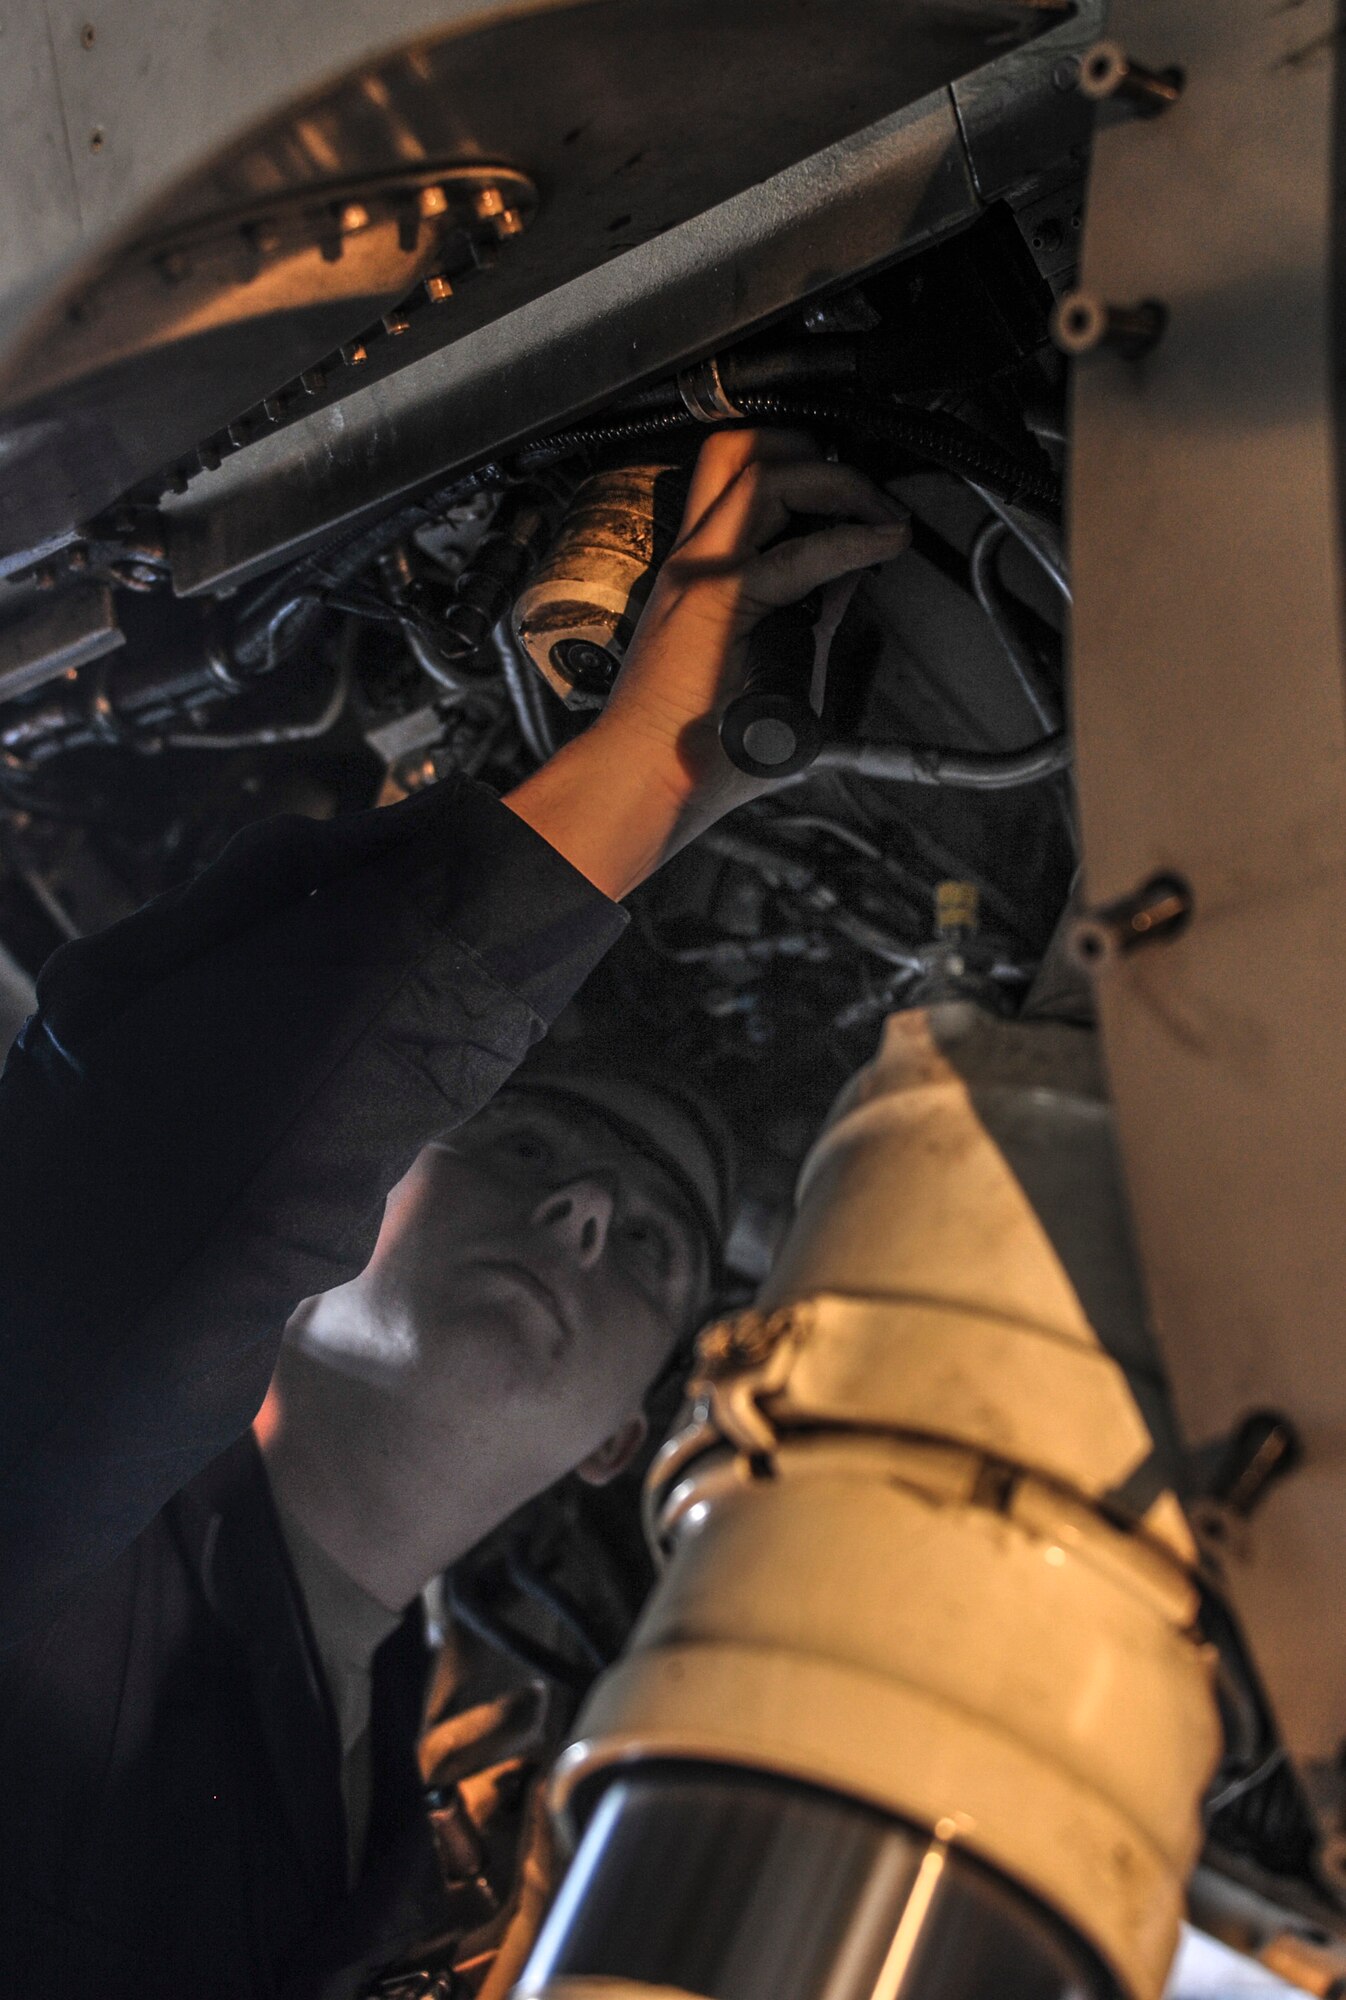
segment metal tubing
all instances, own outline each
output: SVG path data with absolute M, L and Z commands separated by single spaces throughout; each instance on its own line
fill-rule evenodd
M 984 790 L 1008 789 L 1036 782 L 1067 768 L 1072 757 L 1069 736 L 1062 731 L 1022 750 L 1010 752 L 980 752 L 878 743 L 835 742 L 824 747 L 811 768 L 813 772 L 830 769 L 880 781 Z M 812 774 L 809 770 L 783 783 L 796 783 Z

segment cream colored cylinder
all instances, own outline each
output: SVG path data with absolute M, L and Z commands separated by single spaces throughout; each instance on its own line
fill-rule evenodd
M 558 1807 L 594 1772 L 634 1759 L 686 1758 L 768 1769 L 869 1801 L 966 1847 L 1029 1891 L 1087 1940 L 1133 2000 L 1158 2000 L 1175 1946 L 1186 1881 L 1200 1845 L 1199 1803 L 1221 1749 L 1211 1656 L 1198 1634 L 1190 1535 L 1172 1494 L 1153 1495 L 1169 1447 L 1092 1037 L 1080 1029 L 999 1023 L 959 1003 L 891 1019 L 876 1059 L 843 1093 L 802 1174 L 798 1214 L 758 1310 L 703 1334 L 692 1414 L 651 1474 L 652 1524 L 667 1567 L 624 1660 L 597 1686 L 555 1780 Z

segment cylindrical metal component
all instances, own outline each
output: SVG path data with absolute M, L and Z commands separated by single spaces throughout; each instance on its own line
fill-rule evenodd
M 545 1992 L 556 2000 L 647 2000 L 660 1989 L 721 2000 L 916 2000 L 1086 2000 L 1100 2000 L 1111 1991 L 1102 1969 L 1034 1903 L 945 1841 L 849 1799 L 740 1769 L 672 1765 L 619 1778 L 607 1789 L 587 1829 L 568 1887 L 553 1908 L 517 1993 L 520 2000 Z
M 1167 328 L 1167 308 L 1158 300 L 1148 299 L 1131 304 L 1107 302 L 1086 291 L 1078 290 L 1063 295 L 1054 309 L 1051 324 L 1052 337 L 1059 351 L 1076 358 L 1105 348 L 1128 360 L 1140 359 L 1158 343 Z
M 617 1783 L 609 1833 L 635 1811 L 632 1773 L 717 1765 L 814 1787 L 920 1830 L 940 1848 L 988 1871 L 1017 1911 L 1045 1912 L 1077 1940 L 1072 1991 L 1088 1993 L 1092 1959 L 1131 2000 L 1158 2000 L 1176 1940 L 1186 1878 L 1201 1843 L 1198 1807 L 1222 1741 L 1209 1651 L 1199 1636 L 1192 1533 L 1164 1477 L 1176 1454 L 1129 1244 L 1125 1206 L 1092 1033 L 1053 1024 L 1004 1024 L 961 1002 L 892 1017 L 878 1057 L 845 1090 L 802 1175 L 797 1219 L 758 1307 L 703 1334 L 689 1418 L 656 1461 L 649 1490 L 652 1541 L 668 1565 L 625 1658 L 597 1687 L 556 1770 L 554 1803 L 576 1823 Z M 582 1850 L 528 1994 L 603 1974 L 556 1943 L 580 1930 L 585 1899 L 607 1895 L 606 1836 Z M 656 1955 L 605 1968 L 616 1978 L 738 2000 L 740 1988 L 698 1977 L 669 1940 Z M 650 1847 L 621 1892 L 627 1930 L 658 1925 L 679 1877 Z M 1055 1990 L 982 1970 L 927 1989 L 914 1964 L 889 1991 L 877 1976 L 866 1993 L 987 1996 Z M 855 1913 L 829 1948 L 836 1993 L 865 1954 L 865 1923 Z M 695 1871 L 703 1899 L 732 1876 L 723 1845 Z M 891 1952 L 910 1931 L 904 1905 L 885 1909 Z M 799 1893 L 781 1878 L 780 1909 Z
M 1088 50 L 1080 60 L 1077 85 L 1083 95 L 1096 102 L 1118 99 L 1130 110 L 1142 116 L 1154 116 L 1170 108 L 1181 96 L 1185 80 L 1183 71 L 1176 66 L 1157 71 L 1135 63 L 1117 41 L 1101 41 Z
M 608 697 L 655 576 L 678 534 L 690 476 L 685 465 L 647 464 L 605 470 L 593 474 L 579 486 L 548 555 L 514 603 L 512 621 L 516 638 L 545 679 L 571 708 L 601 707 Z
M 816 595 L 767 614 L 754 629 L 748 641 L 748 665 L 743 691 L 726 706 L 718 729 L 725 754 L 736 767 L 755 777 L 786 777 L 811 766 L 822 745 L 822 724 L 811 703 L 816 651 L 814 622 L 819 609 Z
M 1193 911 L 1192 891 L 1184 879 L 1173 873 L 1154 876 L 1133 893 L 1084 914 L 1077 919 L 1069 937 L 1075 961 L 1092 973 L 1140 946 L 1178 937 L 1188 927 Z

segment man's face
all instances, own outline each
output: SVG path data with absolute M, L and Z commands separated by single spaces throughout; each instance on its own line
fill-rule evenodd
M 704 1305 L 710 1262 L 703 1231 L 670 1176 L 584 1107 L 507 1092 L 451 1139 L 428 1146 L 390 1196 L 375 1254 L 345 1305 L 356 1308 L 343 1339 L 341 1294 L 328 1295 L 299 1333 L 299 1345 L 406 1402 L 422 1438 L 430 1431 L 478 1460 L 485 1449 L 503 1479 L 524 1480 L 535 1492 L 587 1458 L 624 1425 Z

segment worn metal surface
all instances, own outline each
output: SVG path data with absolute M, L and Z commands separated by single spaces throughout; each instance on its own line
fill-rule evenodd
M 309 33 L 314 60 L 303 94 L 174 182 L 145 160 L 130 177 L 142 198 L 134 213 L 88 247 L 0 339 L 0 554 L 32 545 L 106 506 L 131 484 L 177 462 L 209 434 L 274 396 L 388 311 L 437 255 L 433 228 L 408 210 L 409 239 L 397 235 L 369 272 L 350 270 L 354 248 L 371 248 L 373 230 L 348 237 L 316 216 L 308 243 L 291 243 L 299 197 L 330 199 L 333 219 L 366 204 L 380 184 L 479 161 L 519 167 L 539 187 L 537 223 L 451 298 L 370 342 L 370 374 L 459 338 L 965 73 L 1051 16 L 1009 0 L 854 0 L 842 35 L 824 0 L 585 0 L 575 6 L 454 9 L 435 32 L 312 90 L 330 62 L 321 31 Z M 126 77 L 116 111 L 125 134 L 156 121 L 136 79 Z M 77 148 L 62 98 L 67 145 L 81 172 L 95 142 L 100 166 L 113 128 L 95 123 Z M 317 28 L 303 0 L 289 0 L 279 12 Z
M 977 211 L 947 94 L 942 92 L 785 171 L 549 294 L 544 311 L 524 308 L 255 445 L 165 504 L 176 589 L 185 595 L 233 584 L 459 466 L 470 465 L 534 431 L 567 422 L 782 310 L 799 298 L 883 260 L 901 241 L 919 242 L 970 219 Z
M 1018 189 L 1066 159 L 1082 162 L 1088 150 L 1094 110 L 1077 89 L 1078 57 L 1099 38 L 1106 20 L 1108 0 L 1078 0 L 1072 19 L 1049 35 L 1012 51 L 952 86 L 951 92 L 971 172 L 979 197 L 984 201 L 1013 196 Z
M 1096 140 L 1082 283 L 1106 301 L 1162 300 L 1170 316 L 1163 342 L 1139 363 L 1100 353 L 1076 363 L 1072 520 L 1076 730 L 1089 900 L 1104 903 L 1169 869 L 1191 882 L 1196 913 L 1182 937 L 1116 958 L 1098 980 L 1101 1014 L 1145 1273 L 1180 1416 L 1194 1442 L 1219 1438 L 1257 1407 L 1286 1412 L 1305 1440 L 1305 1463 L 1271 1490 L 1245 1533 L 1230 1531 L 1227 1578 L 1290 1745 L 1302 1759 L 1330 1759 L 1346 1731 L 1346 1643 L 1337 1613 L 1346 1566 L 1346 1034 L 1346 752 L 1332 325 L 1336 7 L 1323 0 L 1271 6 L 1263 0 L 1113 0 L 1108 31 L 1142 62 L 1187 69 L 1182 101 L 1152 122 L 1107 116 Z
M 980 208 L 959 117 L 949 92 L 940 90 L 550 293 L 544 311 L 522 309 L 261 441 L 165 504 L 176 589 L 187 595 L 234 585 L 407 493 L 538 430 L 570 421 L 624 391 L 722 344 L 801 300 L 971 220 Z M 1043 75 L 1093 38 L 1100 0 L 1089 0 L 1076 18 L 1050 28 L 1033 47 L 1048 52 L 1034 69 L 1035 157 L 1067 153 L 1078 127 L 1079 109 L 1069 95 L 1040 85 Z M 977 124 L 978 146 L 990 144 L 988 115 Z
M 41 599 L 0 626 L 0 699 L 11 700 L 121 646 L 125 641 L 113 608 L 111 588 L 106 585 L 87 581 L 46 600 Z

